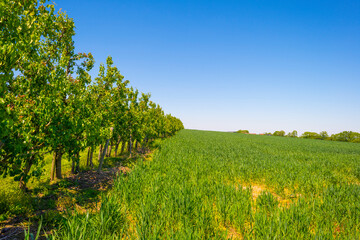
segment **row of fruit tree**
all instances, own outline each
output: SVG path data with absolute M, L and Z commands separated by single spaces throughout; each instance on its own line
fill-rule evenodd
M 106 152 L 112 146 L 118 151 L 119 144 L 123 148 L 126 142 L 131 154 L 134 142 L 144 148 L 155 138 L 171 136 L 184 127 L 182 122 L 169 114 L 165 114 L 159 105 L 150 100 L 150 94 L 140 93 L 129 85 L 113 62 L 112 58 L 108 57 L 105 64 L 101 64 L 97 78 L 92 79 L 89 71 L 94 67 L 94 59 L 91 53 L 74 53 L 74 21 L 63 12 L 55 10 L 55 6 L 44 0 L 27 0 L 13 1 L 5 0 L 0 3 L 0 152 L 0 175 L 10 175 L 20 182 L 20 188 L 26 189 L 26 183 L 31 176 L 41 176 L 43 169 L 43 159 L 45 154 L 53 153 L 51 179 L 61 178 L 61 159 L 67 155 L 73 163 L 73 173 L 79 170 L 79 152 L 88 150 L 88 164 L 92 165 L 93 152 L 96 147 L 100 146 L 99 163 L 100 172 Z

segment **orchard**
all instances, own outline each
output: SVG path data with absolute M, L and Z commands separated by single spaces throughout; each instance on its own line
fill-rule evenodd
M 110 156 L 111 152 L 117 153 L 120 144 L 122 153 L 126 144 L 130 154 L 139 147 L 144 151 L 152 140 L 173 135 L 184 127 L 182 122 L 169 114 L 166 115 L 160 106 L 150 100 L 150 94 L 144 94 L 129 86 L 129 81 L 125 81 L 118 68 L 114 66 L 112 58 L 108 57 L 105 64 L 101 64 L 97 78 L 93 79 L 89 73 L 94 65 L 94 59 L 91 53 L 75 53 L 74 36 L 74 21 L 63 12 L 55 10 L 54 5 L 44 0 L 39 1 L 35 0 L 11 1 L 5 0 L 0 3 L 0 126 L 0 174 L 4 176 L 13 176 L 22 190 L 26 190 L 26 183 L 32 177 L 40 177 L 43 173 L 43 159 L 45 154 L 53 154 L 50 179 L 62 179 L 62 160 L 66 157 L 72 161 L 72 173 L 79 172 L 79 152 L 88 150 L 88 165 L 93 167 L 94 149 L 100 148 L 98 159 L 99 163 L 98 171 L 102 170 L 105 155 Z

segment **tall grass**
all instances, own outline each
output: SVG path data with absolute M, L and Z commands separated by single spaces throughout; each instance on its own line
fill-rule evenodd
M 119 175 L 112 190 L 103 197 L 101 209 L 94 213 L 78 214 L 70 218 L 53 237 L 59 239 L 225 239 L 229 238 L 248 239 L 360 239 L 360 189 L 359 182 L 360 144 L 264 136 L 259 136 L 212 132 L 183 130 L 176 136 L 162 143 L 152 161 L 142 161 L 127 176 Z

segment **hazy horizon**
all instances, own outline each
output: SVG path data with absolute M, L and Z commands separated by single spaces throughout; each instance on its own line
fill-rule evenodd
M 298 136 L 300 136 L 305 132 L 314 132 L 319 133 L 323 131 L 326 131 L 329 135 L 330 136 L 332 134 L 336 134 L 345 131 L 350 131 L 352 130 L 348 130 L 338 131 L 332 132 L 324 130 L 318 131 L 309 131 L 307 130 L 303 131 L 299 131 L 295 129 L 291 130 L 278 129 L 271 131 L 251 131 L 251 129 L 246 129 L 228 130 L 221 130 L 203 129 L 185 128 L 187 130 L 194 130 L 205 131 L 222 132 L 229 132 L 229 133 L 238 131 L 239 130 L 248 130 L 251 135 L 251 133 L 256 134 L 260 134 L 269 133 L 267 132 L 273 133 L 276 131 L 284 130 L 286 134 L 295 130 L 298 132 Z

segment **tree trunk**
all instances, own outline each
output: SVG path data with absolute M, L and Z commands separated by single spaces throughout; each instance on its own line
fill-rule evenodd
M 79 151 L 77 152 L 74 154 L 73 153 L 72 162 L 72 167 L 71 172 L 72 174 L 76 174 L 79 173 L 79 161 L 80 163 L 79 155 Z
M 108 153 L 107 157 L 111 157 L 112 146 L 113 145 L 109 144 Z
M 53 156 L 52 164 L 51 169 L 51 181 L 55 180 L 56 163 L 56 151 L 54 151 Z
M 102 151 L 103 150 L 102 143 L 99 148 L 98 160 L 100 163 Z
M 58 179 L 62 179 L 61 168 L 61 162 L 63 153 L 59 150 L 56 155 L 57 155 L 56 160 L 56 178 Z
M 138 140 L 136 140 L 135 147 L 135 152 L 137 152 L 138 148 Z
M 62 179 L 61 170 L 61 161 L 63 153 L 59 150 L 55 150 L 53 156 L 53 158 L 51 170 L 51 179 L 52 181 L 56 179 Z
M 24 169 L 21 177 L 19 183 L 19 187 L 22 191 L 26 191 L 27 189 L 26 185 L 27 179 L 26 179 L 33 163 L 34 157 L 36 156 L 32 155 L 31 155 L 28 162 L 27 163 Z
M 91 169 L 93 166 L 93 160 L 92 162 L 93 158 L 93 155 L 94 151 L 93 147 L 90 147 L 91 151 L 90 152 L 89 162 Z
M 121 141 L 121 140 L 120 136 L 115 146 L 114 155 L 115 158 L 117 155 L 118 148 Z
M 88 147 L 87 157 L 86 166 L 88 167 L 90 165 L 90 161 L 91 147 Z
M 75 172 L 75 154 L 73 154 L 72 158 L 70 154 L 69 153 L 69 158 L 71 159 L 68 159 L 72 161 L 72 165 L 71 172 L 73 175 Z
M 117 155 L 117 153 L 119 144 L 118 142 L 115 146 L 114 153 L 114 157 L 118 156 Z
M 122 141 L 121 145 L 122 143 L 120 155 L 122 155 L 123 154 L 125 149 L 126 141 Z
M 80 172 L 80 151 L 78 151 L 76 155 L 76 163 L 75 172 L 76 174 Z
M 129 146 L 129 157 L 133 156 L 132 155 L 132 139 L 130 134 L 130 138 L 128 146 L 129 144 L 128 148 Z
M 101 155 L 101 157 L 99 163 L 98 172 L 100 172 L 102 168 L 103 163 L 106 152 L 106 150 L 109 144 L 110 139 L 109 138 L 106 142 L 105 146 Z

